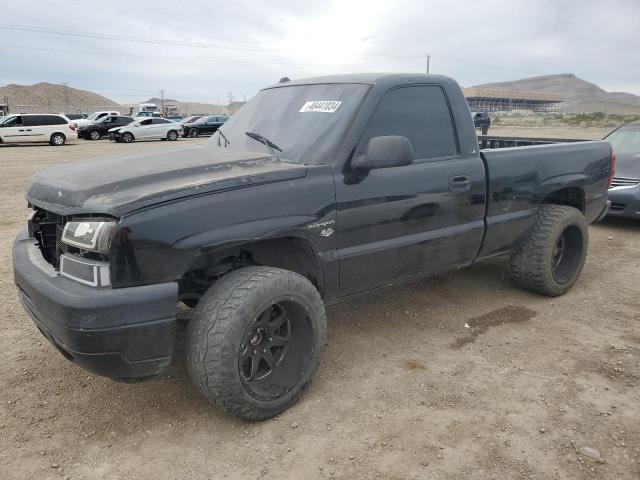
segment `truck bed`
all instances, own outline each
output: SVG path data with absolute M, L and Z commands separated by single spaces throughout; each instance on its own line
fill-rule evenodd
M 580 203 L 588 222 L 593 222 L 599 217 L 606 205 L 610 166 L 611 148 L 608 143 L 600 141 L 577 141 L 482 150 L 481 156 L 485 164 L 487 181 L 486 234 L 479 257 L 484 258 L 502 253 L 526 234 L 539 205 L 560 191 L 566 198 L 566 204 Z M 564 198 L 554 198 L 555 202 L 564 202 Z

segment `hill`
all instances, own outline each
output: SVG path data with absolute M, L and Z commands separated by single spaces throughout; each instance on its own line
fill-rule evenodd
M 572 74 L 559 74 L 527 78 L 513 81 L 482 84 L 475 87 L 482 88 L 507 89 L 560 94 L 564 99 L 562 111 L 569 113 L 581 113 L 600 112 L 620 114 L 640 113 L 640 96 L 622 92 L 608 92 L 596 85 L 579 78 Z
M 43 82 L 32 85 L 23 85 L 11 84 L 0 89 L 0 102 L 4 103 L 5 94 L 12 112 L 62 112 L 91 111 L 106 107 L 118 107 L 118 103 L 104 96 L 88 91 L 81 90 L 62 85 Z

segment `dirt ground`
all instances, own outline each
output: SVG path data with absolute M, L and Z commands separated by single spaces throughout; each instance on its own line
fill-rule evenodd
M 562 298 L 550 299 L 516 289 L 508 283 L 504 259 L 358 297 L 329 308 L 329 338 L 322 365 L 311 388 L 295 406 L 274 420 L 247 425 L 213 408 L 191 386 L 180 358 L 162 378 L 135 385 L 120 384 L 86 373 L 53 350 L 18 304 L 11 264 L 11 241 L 26 224 L 27 210 L 23 194 L 30 174 L 45 166 L 122 152 L 186 148 L 204 139 L 124 145 L 89 141 L 63 147 L 37 146 L 0 146 L 0 398 L 0 479 L 525 479 L 640 479 L 640 221 L 607 221 L 590 227 L 591 243 L 586 266 L 575 288 Z M 569 137 L 599 138 L 600 132 L 571 130 Z

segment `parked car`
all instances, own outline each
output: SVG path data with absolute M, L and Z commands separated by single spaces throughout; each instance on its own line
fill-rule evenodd
M 167 140 L 176 141 L 182 132 L 182 127 L 181 125 L 166 119 L 153 117 L 154 118 L 146 118 L 136 119 L 134 122 L 122 127 L 116 127 L 108 130 L 110 139 L 119 142 L 130 143 L 135 140 Z
M 76 126 L 67 118 L 63 115 L 59 114 L 22 114 L 18 115 L 10 115 L 0 123 L 0 143 L 49 143 L 55 146 L 60 146 L 66 143 L 75 141 L 77 138 Z
M 64 114 L 68 119 L 73 121 L 87 118 L 87 116 L 86 114 L 74 113 L 66 113 L 68 114 Z
M 133 122 L 134 118 L 127 116 L 105 116 L 96 122 L 88 125 L 84 125 L 78 128 L 78 137 L 93 140 L 98 140 L 103 136 L 109 136 L 109 129 L 125 126 Z
M 258 420 L 273 417 L 293 405 L 309 385 L 319 365 L 327 328 L 325 306 L 351 295 L 500 256 L 510 256 L 510 277 L 517 286 L 548 296 L 564 295 L 578 279 L 587 255 L 588 224 L 607 214 L 607 189 L 614 168 L 610 144 L 597 141 L 479 151 L 475 130 L 463 92 L 453 79 L 437 75 L 392 75 L 356 74 L 285 82 L 262 90 L 248 102 L 204 146 L 121 158 L 67 163 L 38 172 L 31 180 L 25 197 L 33 209 L 26 230 L 19 234 L 13 246 L 13 265 L 21 303 L 47 338 L 68 358 L 96 374 L 132 381 L 162 374 L 176 354 L 177 302 L 195 308 L 186 333 L 186 364 L 193 382 L 210 401 L 243 419 Z
M 474 122 L 475 129 L 481 129 L 482 135 L 487 135 L 491 122 L 490 115 L 486 112 L 471 112 L 472 117 Z
M 168 119 L 174 122 L 181 123 L 183 119 L 183 117 L 178 115 L 178 116 L 165 117 Z
M 136 118 L 162 118 L 162 114 L 160 112 L 142 111 L 143 112 L 139 112 L 136 114 Z
M 210 135 L 216 132 L 220 126 L 222 126 L 228 119 L 228 117 L 223 115 L 215 115 L 204 117 L 190 123 L 184 124 L 183 136 L 193 138 L 202 135 Z
M 198 119 L 202 118 L 202 115 L 194 115 L 186 117 L 180 122 L 183 124 L 183 125 L 197 121 Z
M 85 118 L 79 119 L 74 121 L 77 127 L 88 125 L 96 122 L 102 118 L 108 116 L 119 116 L 120 112 L 113 110 L 108 111 L 100 111 L 94 112 L 90 114 Z
M 618 128 L 603 139 L 611 144 L 616 155 L 616 169 L 608 195 L 611 205 L 609 211 L 609 216 L 616 216 L 640 219 L 640 122 L 635 122 Z

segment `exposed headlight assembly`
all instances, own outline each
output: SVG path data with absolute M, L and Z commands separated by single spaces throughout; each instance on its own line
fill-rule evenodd
M 110 221 L 95 219 L 77 219 L 67 222 L 63 230 L 61 240 L 64 243 L 79 248 L 104 254 L 109 252 L 110 240 L 111 235 L 116 225 L 116 221 Z

